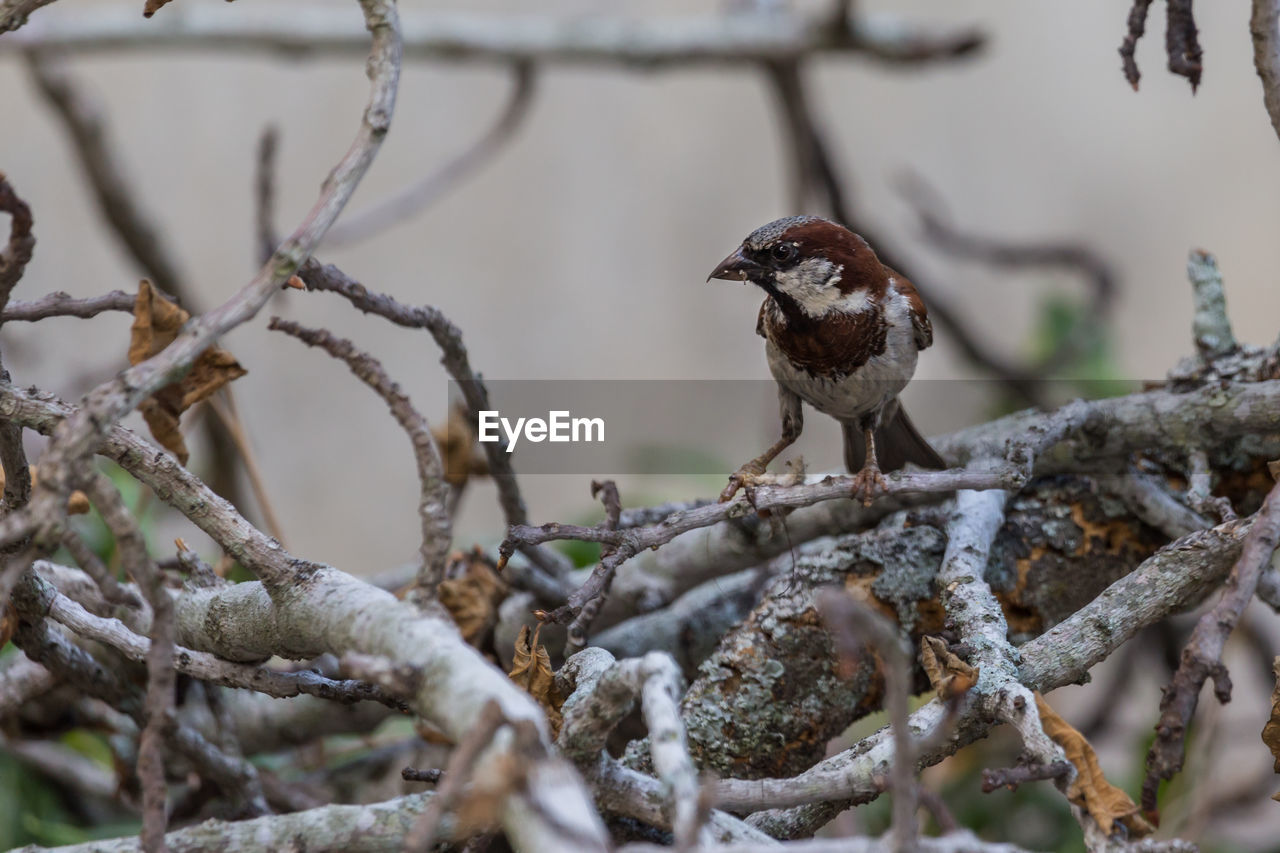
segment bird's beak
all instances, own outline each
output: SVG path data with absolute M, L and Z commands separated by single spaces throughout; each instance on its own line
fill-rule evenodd
M 752 273 L 762 269 L 759 264 L 747 258 L 740 247 L 723 260 L 708 277 L 707 281 L 715 279 L 746 281 L 750 279 Z

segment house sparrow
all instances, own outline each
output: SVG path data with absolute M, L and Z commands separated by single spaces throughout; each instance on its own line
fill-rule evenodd
M 724 502 L 763 473 L 769 462 L 798 439 L 803 427 L 801 400 L 842 422 L 845 464 L 854 477 L 853 495 L 869 503 L 874 494 L 888 485 L 881 471 L 895 471 L 910 462 L 935 470 L 947 467 L 936 451 L 920 436 L 897 399 L 915 371 L 918 352 L 932 345 L 932 328 L 923 302 L 911 282 L 880 262 L 865 240 L 837 223 L 810 215 L 778 219 L 752 232 L 707 278 L 754 282 L 767 293 L 759 312 L 756 330 L 765 339 L 768 364 L 778 386 L 783 437 L 733 474 L 719 499 Z

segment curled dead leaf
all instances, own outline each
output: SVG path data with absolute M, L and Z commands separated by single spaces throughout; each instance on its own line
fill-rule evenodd
M 446 579 L 440 583 L 438 590 L 439 601 L 450 613 L 464 638 L 470 645 L 480 648 L 489 637 L 498 620 L 498 608 L 509 592 L 508 586 L 499 576 L 495 566 L 478 547 L 469 555 L 457 555 L 451 560 Z
M 1106 835 L 1110 836 L 1117 821 L 1125 826 L 1131 838 L 1143 837 L 1154 831 L 1154 827 L 1139 813 L 1138 807 L 1127 793 L 1108 782 L 1103 773 L 1093 749 L 1084 736 L 1059 716 L 1037 691 L 1035 697 L 1042 727 L 1047 735 L 1062 748 L 1067 758 L 1076 768 L 1077 774 L 1068 788 L 1067 795 L 1070 802 L 1085 809 Z
M 84 514 L 90 511 L 91 505 L 86 495 L 81 490 L 75 490 L 68 496 L 67 509 L 68 514 Z M 33 488 L 38 481 L 38 466 L 31 465 L 29 470 Z M 0 467 L 0 491 L 4 489 L 5 481 L 4 470 Z
M 1274 771 L 1280 774 L 1280 655 L 1273 660 L 1273 672 L 1276 680 L 1276 684 L 1271 697 L 1271 707 L 1270 718 L 1263 728 L 1261 736 L 1264 743 L 1269 749 L 1274 759 Z M 1280 791 L 1272 796 L 1275 800 L 1280 801 Z
M 247 372 L 228 351 L 213 345 L 200 354 L 184 378 L 161 389 L 143 402 L 139 408 L 154 438 L 185 465 L 189 456 L 180 428 L 180 415 L 189 408 Z M 135 365 L 159 353 L 175 340 L 184 325 L 190 317 L 189 313 L 159 293 L 144 279 L 140 283 L 134 307 L 134 317 L 128 354 L 130 364 Z
M 562 721 L 561 709 L 566 698 L 556 689 L 554 674 L 546 648 L 537 644 L 541 627 L 541 623 L 532 633 L 528 625 L 523 626 L 515 642 L 513 665 L 508 677 L 532 695 L 545 712 L 554 737 L 558 736 Z
M 445 480 L 453 487 L 461 487 L 473 476 L 488 476 L 487 460 L 478 449 L 477 438 L 465 409 L 458 405 L 451 409 L 447 422 L 432 429 L 432 433 L 440 453 L 443 464 Z
M 931 685 L 942 699 L 949 700 L 963 695 L 976 684 L 979 674 L 979 670 L 956 655 L 944 640 L 935 636 L 924 636 L 921 645 L 921 663 L 929 679 Z

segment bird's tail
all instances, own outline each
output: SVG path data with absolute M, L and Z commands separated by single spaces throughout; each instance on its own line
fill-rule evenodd
M 875 438 L 878 464 L 882 471 L 889 472 L 901 469 L 909 461 L 927 469 L 941 470 L 947 467 L 945 462 L 919 433 L 902 406 L 898 405 L 894 416 L 875 431 Z M 866 461 L 866 450 L 863 430 L 855 423 L 847 422 L 842 425 L 843 430 L 845 463 L 850 472 L 855 473 L 862 469 Z

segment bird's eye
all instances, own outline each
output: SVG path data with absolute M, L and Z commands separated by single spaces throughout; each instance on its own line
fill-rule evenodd
M 771 251 L 771 255 L 776 261 L 783 262 L 790 261 L 795 257 L 797 250 L 794 244 L 788 243 L 781 243 L 774 246 Z

